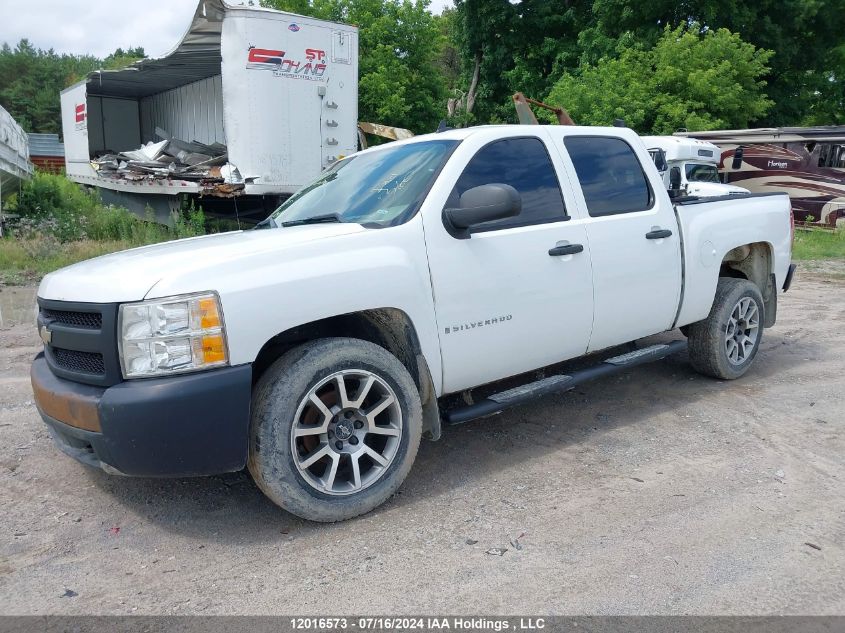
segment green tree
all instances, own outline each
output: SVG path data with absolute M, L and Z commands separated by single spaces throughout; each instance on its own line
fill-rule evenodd
M 27 132 L 61 133 L 61 119 L 59 93 L 66 87 L 82 79 L 88 72 L 100 68 L 115 68 L 125 66 L 143 56 L 143 48 L 129 49 L 125 51 L 118 49 L 103 61 L 89 55 L 60 55 L 51 50 L 36 49 L 27 39 L 23 39 L 13 48 L 4 43 L 0 51 L 0 102 Z
M 61 127 L 60 118 L 59 92 L 78 77 L 96 66 L 96 60 L 90 56 L 57 55 L 53 50 L 46 51 L 36 48 L 24 38 L 13 48 L 5 43 L 0 51 L 0 102 L 27 131 L 44 132 L 59 132 Z
M 841 35 L 845 29 L 845 0 L 701 0 L 692 3 L 673 0 L 592 0 L 593 20 L 582 32 L 580 38 L 584 61 L 595 63 L 600 57 L 617 54 L 620 43 L 648 49 L 661 35 L 663 27 L 697 23 L 707 30 L 725 28 L 740 35 L 743 40 L 757 47 L 774 51 L 769 63 L 769 70 L 764 77 L 773 106 L 762 119 L 750 121 L 755 124 L 778 125 L 796 125 L 802 122 L 829 123 L 845 123 L 845 110 L 841 107 L 845 82 L 845 44 Z
M 262 0 L 262 5 L 328 20 L 356 24 L 359 28 L 359 116 L 362 120 L 408 128 L 417 133 L 433 131 L 444 113 L 445 83 L 442 73 L 438 71 L 438 64 L 445 41 L 440 25 L 428 10 L 429 0 L 289 0 Z
M 566 0 L 523 0 L 517 4 L 505 0 L 456 0 L 452 39 L 462 58 L 462 93 L 465 97 L 464 107 L 469 116 L 463 118 L 482 122 L 515 121 L 515 113 L 511 99 L 512 94 L 518 91 L 536 99 L 546 94 L 563 72 L 577 67 L 582 53 L 578 34 L 590 25 L 594 18 L 589 3 Z
M 519 15 L 513 69 L 507 73 L 508 97 L 517 90 L 535 98 L 545 95 L 563 72 L 578 66 L 581 55 L 581 48 L 579 44 L 579 34 L 593 18 L 589 4 L 574 2 L 570 0 L 523 0 L 518 6 Z M 512 109 L 508 100 L 507 107 Z
M 462 84 L 460 52 L 454 44 L 455 36 L 457 12 L 451 8 L 446 8 L 441 15 L 433 16 L 440 32 L 441 42 L 438 59 L 436 63 L 436 71 L 442 75 L 446 88 L 450 94 Z
M 126 49 L 118 48 L 112 53 L 102 60 L 102 69 L 120 69 L 129 66 L 133 63 L 146 57 L 145 52 L 143 47 L 136 47 Z
M 610 125 L 615 118 L 623 118 L 627 124 L 642 133 L 669 134 L 682 127 L 694 130 L 747 127 L 750 122 L 761 119 L 773 105 L 764 92 L 765 82 L 760 78 L 766 75 L 771 52 L 757 49 L 726 29 L 700 31 L 696 24 L 689 27 L 666 28 L 654 46 L 647 50 L 627 49 L 617 58 L 602 57 L 596 64 L 585 64 L 576 71 L 565 73 L 549 92 L 547 102 L 567 108 L 578 125 Z
M 464 81 L 458 92 L 457 103 L 450 103 L 450 114 L 456 115 L 461 122 L 468 123 L 473 121 L 490 122 L 498 119 L 510 89 L 506 73 L 513 69 L 517 36 L 515 27 L 518 22 L 517 7 L 506 0 L 456 0 L 452 36 L 461 58 Z

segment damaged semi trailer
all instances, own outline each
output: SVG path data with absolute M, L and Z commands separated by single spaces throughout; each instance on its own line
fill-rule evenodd
M 67 177 L 81 184 L 99 188 L 103 199 L 144 215 L 152 209 L 158 221 L 168 223 L 185 198 L 200 198 L 206 214 L 257 221 L 334 162 L 357 150 L 358 28 L 253 6 L 231 6 L 220 0 L 201 0 L 186 34 L 171 52 L 159 58 L 142 60 L 125 69 L 96 71 L 60 94 Z

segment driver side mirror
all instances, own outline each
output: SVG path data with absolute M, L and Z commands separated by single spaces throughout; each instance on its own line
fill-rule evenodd
M 475 187 L 464 192 L 460 197 L 458 208 L 443 209 L 444 223 L 450 234 L 460 239 L 466 239 L 470 237 L 470 229 L 477 225 L 492 221 L 516 216 L 520 214 L 522 205 L 521 196 L 514 187 L 501 183 L 492 183 Z

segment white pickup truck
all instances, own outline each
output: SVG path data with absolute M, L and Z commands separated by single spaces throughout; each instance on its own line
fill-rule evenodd
M 40 285 L 38 327 L 46 348 L 34 361 L 31 375 L 37 406 L 62 451 L 106 471 L 138 476 L 195 476 L 249 469 L 259 487 L 277 504 L 297 515 L 316 521 L 338 521 L 369 511 L 391 497 L 411 469 L 421 437 L 439 438 L 441 425 L 491 415 L 531 398 L 666 356 L 686 347 L 683 340 L 598 356 L 588 368 L 537 379 L 534 370 L 680 327 L 695 369 L 723 380 L 743 376 L 757 353 L 764 328 L 775 322 L 778 293 L 788 288 L 792 277 L 790 203 L 785 194 L 671 200 L 645 147 L 632 130 L 618 128 L 491 126 L 447 131 L 368 149 L 340 161 L 288 200 L 256 230 L 206 236 L 140 248 L 83 262 L 46 276 Z M 517 385 L 446 408 L 443 397 L 528 372 L 533 376 Z

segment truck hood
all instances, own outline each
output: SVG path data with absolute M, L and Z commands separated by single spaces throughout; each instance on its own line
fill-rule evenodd
M 327 240 L 368 230 L 357 224 L 339 223 L 232 232 L 177 240 L 114 253 L 75 264 L 47 275 L 40 284 L 38 296 L 46 299 L 68 301 L 101 303 L 135 301 L 145 298 L 157 283 L 165 279 L 172 279 L 204 268 L 217 266 L 223 263 L 237 266 L 240 260 L 269 252 L 279 251 L 309 242 Z M 200 292 L 208 288 L 195 288 Z M 214 286 L 210 279 L 209 288 Z
M 740 193 L 749 193 L 749 190 L 737 186 L 719 183 L 705 182 L 689 182 L 687 189 L 688 195 L 704 197 L 712 197 Z

